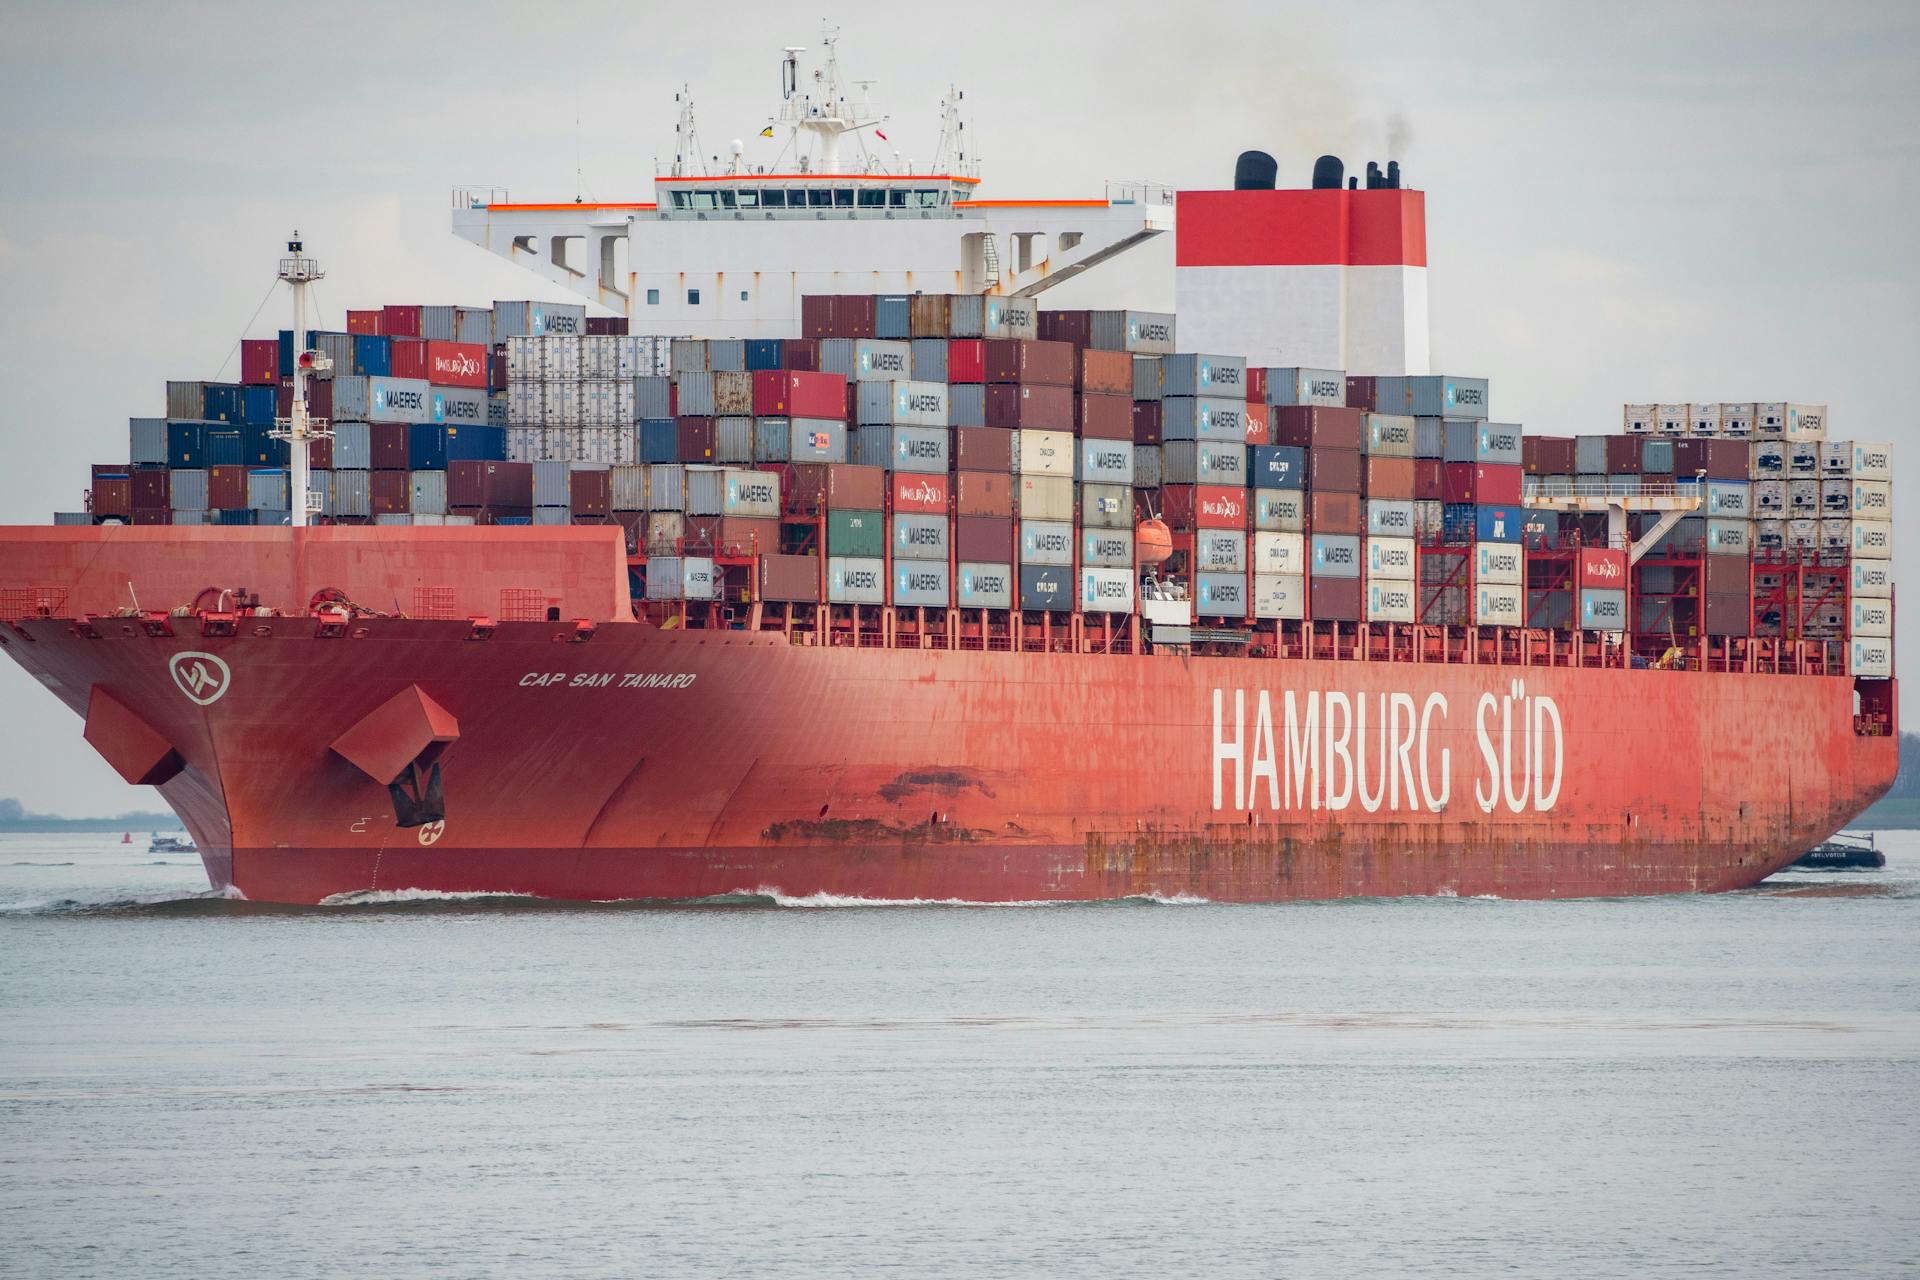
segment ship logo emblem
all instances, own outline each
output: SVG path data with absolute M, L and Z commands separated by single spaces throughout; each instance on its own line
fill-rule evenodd
M 197 705 L 204 707 L 216 702 L 227 692 L 231 679 L 230 668 L 221 658 L 207 653 L 189 651 L 175 655 L 170 662 L 171 675 L 182 693 Z
M 418 840 L 423 847 L 435 844 L 444 834 L 446 824 L 444 820 L 437 820 L 422 825 L 418 830 Z

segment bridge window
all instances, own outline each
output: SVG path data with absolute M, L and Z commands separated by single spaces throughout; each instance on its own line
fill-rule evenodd
M 731 189 L 722 189 L 718 194 L 720 208 L 730 210 L 736 208 L 735 192 Z
M 712 211 L 716 206 L 716 193 L 712 191 L 696 191 L 691 194 L 691 207 L 696 211 Z
M 836 208 L 852 208 L 854 204 L 854 194 L 851 188 L 844 188 L 834 190 L 834 203 Z
M 760 192 L 755 189 L 745 189 L 737 192 L 738 206 L 743 209 L 749 209 L 758 208 L 760 201 Z
M 859 191 L 858 205 L 862 208 L 885 208 L 886 194 L 884 189 L 870 188 Z
M 687 292 L 687 303 L 691 306 L 697 306 L 700 302 L 700 291 L 696 288 L 690 288 Z
M 832 193 L 829 189 L 809 189 L 807 193 L 808 205 L 813 208 L 826 208 L 831 207 Z
M 767 189 L 762 192 L 763 205 L 767 208 L 787 208 L 787 192 L 783 189 Z
M 677 210 L 685 210 L 689 204 L 688 192 L 676 189 L 670 193 L 672 207 Z
M 749 294 L 747 290 L 742 290 L 739 295 L 740 301 L 746 303 L 749 299 Z
M 912 193 L 917 207 L 924 209 L 932 209 L 940 207 L 941 201 L 941 193 L 936 190 L 918 190 Z
M 903 190 L 896 189 L 888 191 L 889 206 L 896 209 L 904 209 L 907 205 L 907 199 L 908 193 Z

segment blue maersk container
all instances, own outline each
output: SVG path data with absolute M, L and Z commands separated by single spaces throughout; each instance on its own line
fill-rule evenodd
M 380 335 L 354 335 L 352 340 L 354 368 L 352 372 L 359 375 L 384 377 L 391 376 L 391 339 Z M 340 371 L 336 369 L 335 373 L 337 377 Z

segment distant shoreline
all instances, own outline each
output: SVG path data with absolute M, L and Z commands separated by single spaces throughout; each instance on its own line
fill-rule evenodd
M 68 832 L 108 832 L 117 831 L 176 832 L 183 829 L 180 820 L 172 814 L 133 814 L 115 818 L 86 818 L 66 819 L 54 817 L 32 817 L 0 821 L 0 833 L 53 834 Z
M 1877 803 L 1848 825 L 1849 829 L 1864 831 L 1895 830 L 1920 830 L 1920 797 L 1890 797 Z

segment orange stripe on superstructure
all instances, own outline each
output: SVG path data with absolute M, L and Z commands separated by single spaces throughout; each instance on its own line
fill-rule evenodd
M 956 175 L 822 174 L 794 173 L 790 174 L 731 174 L 700 177 L 655 177 L 656 185 L 667 183 L 749 183 L 763 181 L 804 181 L 825 183 L 854 182 L 949 182 L 977 185 L 982 179 Z
M 993 200 L 953 201 L 953 208 L 1062 208 L 1107 207 L 1110 202 L 1104 199 L 1061 199 L 1057 200 Z
M 653 210 L 658 207 L 656 202 L 552 202 L 548 203 L 496 203 L 485 206 L 490 211 L 549 211 L 572 210 Z

